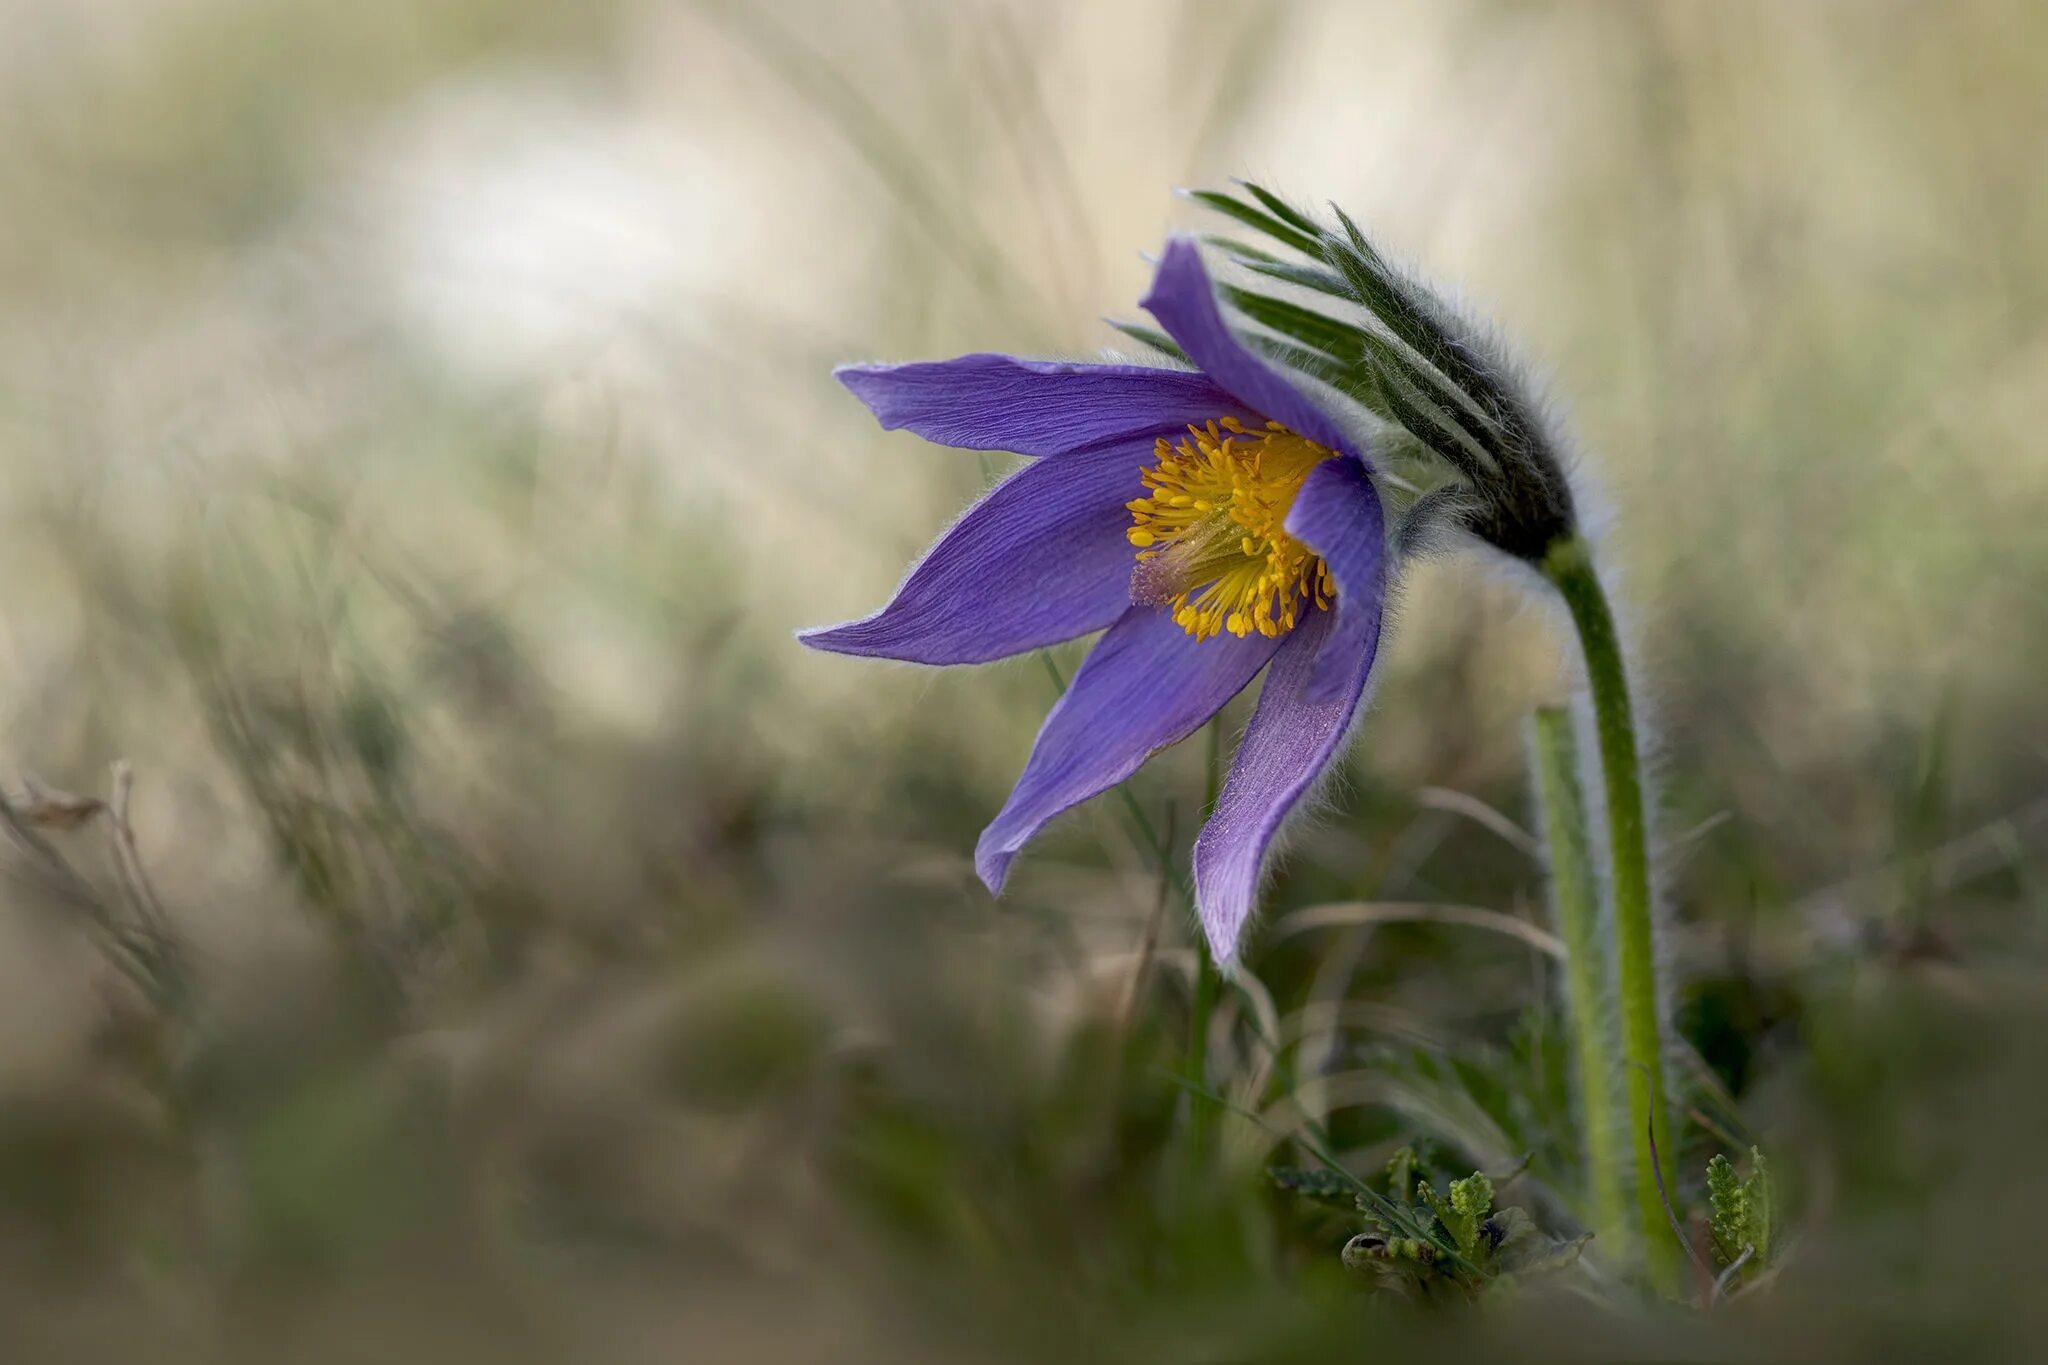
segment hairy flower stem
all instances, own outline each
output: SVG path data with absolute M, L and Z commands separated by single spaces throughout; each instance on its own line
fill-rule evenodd
M 1623 1061 L 1634 1154 L 1636 1223 L 1651 1284 L 1667 1294 L 1680 1292 L 1680 1249 L 1670 1237 L 1659 1187 L 1658 1152 L 1668 1158 L 1675 1149 L 1669 1127 L 1644 805 L 1636 738 L 1622 650 L 1613 615 L 1584 539 L 1574 536 L 1554 543 L 1541 568 L 1562 595 L 1576 627 L 1590 684 L 1600 755 L 1607 817 L 1616 976 L 1621 1012 Z
M 1619 1248 L 1631 1240 L 1623 1182 L 1625 1163 L 1616 1149 L 1621 1126 L 1616 1114 L 1615 1070 L 1606 1004 L 1611 989 L 1600 931 L 1598 890 L 1585 803 L 1578 776 L 1578 753 L 1569 713 L 1562 708 L 1539 708 L 1532 724 L 1532 749 L 1542 820 L 1548 846 L 1551 890 L 1558 927 L 1566 947 L 1565 982 L 1579 1081 L 1580 1126 L 1585 1138 L 1585 1178 L 1595 1230 Z

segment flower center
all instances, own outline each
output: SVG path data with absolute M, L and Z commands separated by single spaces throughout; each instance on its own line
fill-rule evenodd
M 1252 433 L 1233 417 L 1188 429 L 1189 437 L 1175 444 L 1159 439 L 1153 464 L 1140 475 L 1149 496 L 1127 503 L 1134 520 L 1127 539 L 1139 550 L 1130 592 L 1134 603 L 1171 605 L 1174 620 L 1199 641 L 1227 630 L 1240 639 L 1255 630 L 1270 638 L 1292 629 L 1304 602 L 1325 610 L 1334 596 L 1334 584 L 1322 559 L 1284 530 L 1284 522 L 1309 471 L 1333 453 L 1275 423 Z

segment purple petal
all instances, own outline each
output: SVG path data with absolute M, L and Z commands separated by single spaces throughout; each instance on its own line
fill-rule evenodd
M 1335 618 L 1308 686 L 1308 699 L 1318 703 L 1334 700 L 1349 689 L 1357 658 L 1374 652 L 1384 610 L 1386 563 L 1384 520 L 1380 500 L 1362 463 L 1346 457 L 1324 461 L 1309 473 L 1286 519 L 1286 530 L 1321 555 L 1336 581 Z
M 1334 612 L 1317 612 L 1291 632 L 1275 657 L 1253 717 L 1237 750 L 1230 775 L 1192 853 L 1197 907 L 1215 961 L 1226 968 L 1234 962 L 1254 904 L 1267 851 L 1288 814 L 1336 758 L 1364 693 L 1377 642 L 1376 631 L 1363 652 L 1352 657 L 1344 689 L 1330 700 L 1310 700 L 1310 686 L 1325 644 L 1340 628 Z
M 942 535 L 883 610 L 860 621 L 799 634 L 801 642 L 821 650 L 931 664 L 982 663 L 1077 637 L 1112 624 L 1129 608 L 1129 581 L 1135 552 L 1126 539 L 1131 517 L 1124 502 L 1144 491 L 1138 473 L 1153 457 L 1148 439 L 1027 466 L 998 485 Z
M 977 870 L 992 892 L 999 892 L 1013 856 L 1053 817 L 1129 778 L 1152 754 L 1190 735 L 1242 690 L 1272 656 L 1280 641 L 1254 633 L 1243 639 L 1225 635 L 1197 643 L 1161 607 L 1132 607 L 1094 648 L 1044 722 L 1027 765 L 1002 811 L 981 835 L 976 854 Z
M 1199 252 L 1190 238 L 1169 238 L 1148 295 L 1140 302 L 1204 373 L 1245 406 L 1326 448 L 1356 456 L 1360 453 L 1341 428 L 1286 378 L 1253 353 L 1232 332 L 1224 320 Z
M 835 376 L 868 406 L 885 429 L 908 429 L 934 443 L 962 448 L 1001 450 L 1036 456 L 1060 455 L 1142 436 L 1150 439 L 1225 416 L 1252 417 L 1237 400 L 1203 375 L 1187 371 L 1127 365 L 1095 365 L 1030 360 L 995 354 L 973 354 L 942 362 L 840 367 Z

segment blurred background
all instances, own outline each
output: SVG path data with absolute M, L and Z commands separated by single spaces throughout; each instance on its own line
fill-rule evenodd
M 1796 1244 L 1766 1292 L 1665 1332 L 1733 1355 L 1817 1333 L 1846 1354 L 1917 1340 L 1996 1358 L 2039 1338 L 2040 1296 L 2015 1297 L 2048 1196 L 2038 1164 L 2048 829 L 2048 9 L 2026 3 L 1513 3 L 523 0 L 0 0 L 0 783 L 12 812 L 0 900 L 0 1335 L 10 1359 L 443 1359 L 1298 1358 L 1420 1337 L 1338 1264 L 1351 1225 L 1260 1187 L 1305 1114 L 1364 1172 L 1414 1142 L 1453 1175 L 1531 1160 L 1519 1200 L 1560 1237 L 1579 1226 L 1551 963 L 1522 936 L 1427 921 L 1312 929 L 1288 919 L 1332 902 L 1474 907 L 1543 924 L 1523 751 L 1527 714 L 1576 686 L 1553 619 L 1469 558 L 1417 565 L 1338 799 L 1298 838 L 1215 1040 L 1212 1077 L 1238 1104 L 1217 1176 L 1192 1192 L 1177 1154 L 1189 936 L 1171 876 L 1113 798 L 1062 821 L 992 903 L 969 859 L 1056 689 L 1039 660 L 941 674 L 806 653 L 790 632 L 872 610 L 931 537 L 1007 464 L 878 432 L 831 365 L 992 349 L 1087 358 L 1117 345 L 1165 232 L 1209 224 L 1170 191 L 1248 175 L 1305 203 L 1340 202 L 1387 249 L 1488 315 L 1543 380 L 1601 511 L 1654 733 L 1674 986 L 1694 1118 L 1686 1206 L 1710 1152 L 1769 1151 L 1796 1207 Z M 1492 1350 L 1648 1349 L 1589 1282 L 1453 1328 Z M 1182 859 L 1203 799 L 1203 746 L 1186 744 L 1132 784 L 1136 808 Z

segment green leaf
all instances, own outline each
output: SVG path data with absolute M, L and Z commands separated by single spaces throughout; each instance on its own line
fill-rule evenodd
M 1514 1254 L 1506 1259 L 1501 1267 L 1503 1274 L 1527 1278 L 1550 1274 L 1569 1268 L 1579 1260 L 1584 1248 L 1592 1239 L 1592 1233 L 1584 1234 L 1568 1242 L 1555 1242 L 1536 1234 L 1516 1240 Z M 1505 1255 L 1510 1244 L 1504 1242 L 1502 1250 Z
M 1186 195 L 1193 200 L 1262 232 L 1278 241 L 1310 256 L 1320 258 L 1323 254 L 1323 246 L 1319 239 L 1255 207 L 1243 203 L 1223 193 L 1206 190 L 1189 190 Z
M 1182 363 L 1192 365 L 1192 361 L 1178 345 L 1163 332 L 1143 324 L 1115 319 L 1104 319 L 1109 325 L 1125 335 L 1158 353 Z
M 1476 1172 L 1466 1179 L 1451 1182 L 1449 1189 L 1451 1206 L 1461 1215 L 1476 1224 L 1484 1221 L 1491 1214 L 1494 1192 L 1490 1179 L 1482 1172 Z
M 1379 389 L 1392 419 L 1419 439 L 1447 463 L 1474 483 L 1486 479 L 1496 467 L 1493 452 L 1450 412 L 1416 384 L 1425 376 L 1402 360 L 1393 365 L 1381 367 Z
M 1509 1207 L 1500 1210 L 1488 1220 L 1492 1225 L 1490 1232 L 1482 1224 L 1482 1231 L 1493 1244 L 1493 1249 L 1497 1258 L 1507 1258 L 1525 1251 L 1533 1244 L 1544 1241 L 1532 1218 L 1520 1207 Z
M 1278 1187 L 1319 1203 L 1337 1204 L 1349 1208 L 1356 1204 L 1355 1183 L 1341 1174 L 1322 1168 L 1276 1167 L 1267 1170 L 1268 1177 Z
M 1707 1178 L 1711 1216 L 1711 1231 L 1716 1255 L 1722 1265 L 1733 1265 L 1748 1251 L 1751 1269 L 1761 1269 L 1770 1257 L 1774 1201 L 1768 1165 L 1760 1150 L 1752 1148 L 1752 1173 L 1746 1180 L 1740 1179 L 1726 1156 L 1717 1154 L 1707 1165 Z
M 1247 255 L 1237 248 L 1225 248 L 1236 251 L 1240 263 L 1248 269 L 1288 283 L 1350 301 L 1355 301 L 1342 276 L 1325 267 L 1284 261 L 1259 254 Z
M 1490 1181 L 1483 1172 L 1475 1172 L 1469 1178 L 1450 1182 L 1448 1215 L 1439 1209 L 1439 1214 L 1462 1254 L 1475 1261 L 1480 1255 L 1481 1228 L 1491 1213 L 1494 1192 Z
M 1349 363 L 1360 359 L 1368 333 L 1355 325 L 1292 302 L 1226 285 L 1219 290 L 1225 300 L 1250 319 L 1323 352 L 1335 360 Z
M 1427 1180 L 1418 1180 L 1415 1189 L 1416 1200 L 1428 1209 L 1435 1218 L 1448 1230 L 1451 1225 L 1450 1219 L 1452 1215 L 1448 1205 Z
M 1231 237 L 1215 233 L 1202 233 L 1197 235 L 1200 242 L 1224 252 L 1246 265 L 1255 267 L 1262 264 L 1282 265 L 1289 264 L 1279 256 Z
M 1360 304 L 1386 324 L 1388 329 L 1430 363 L 1443 366 L 1442 356 L 1449 344 L 1433 311 L 1416 296 L 1415 287 L 1395 273 L 1341 208 L 1337 212 L 1346 239 L 1329 238 L 1326 260 L 1340 272 Z
M 1399 422 L 1374 375 L 1363 367 L 1346 367 L 1323 354 L 1285 341 L 1260 335 L 1251 335 L 1245 339 L 1268 358 L 1335 388 L 1384 421 Z
M 1315 221 L 1280 197 L 1252 182 L 1234 178 L 1233 183 L 1250 194 L 1273 215 L 1306 233 L 1320 237 L 1324 231 Z
M 1427 291 L 1395 272 L 1341 208 L 1337 213 L 1345 237 L 1326 236 L 1326 259 L 1341 272 L 1361 303 L 1395 335 L 1466 394 L 1489 419 L 1510 426 L 1515 409 L 1494 378 L 1492 369 L 1476 354 L 1468 340 L 1454 332 L 1451 311 Z
M 1397 1197 L 1409 1187 L 1414 1178 L 1417 1165 L 1417 1155 L 1413 1147 L 1404 1145 L 1395 1152 L 1388 1162 L 1387 1169 L 1389 1188 Z
M 1220 291 L 1224 299 L 1247 318 L 1319 351 L 1352 373 L 1372 375 L 1381 382 L 1370 386 L 1359 377 L 1338 386 L 1376 412 L 1404 426 L 1468 478 L 1485 478 L 1494 452 L 1483 438 L 1472 434 L 1451 410 L 1465 406 L 1448 382 L 1405 357 L 1384 338 L 1360 326 L 1292 302 L 1226 284 Z M 1455 400 L 1448 406 L 1435 402 L 1434 393 Z M 1364 394 L 1384 395 L 1379 403 L 1368 402 Z
M 1732 1264 L 1740 1256 L 1746 1222 L 1743 1191 L 1733 1166 L 1724 1154 L 1716 1154 L 1708 1163 L 1706 1174 L 1710 1209 L 1710 1225 L 1715 1254 L 1722 1265 Z
M 1752 1174 L 1743 1186 L 1744 1199 L 1750 1243 L 1755 1249 L 1754 1261 L 1759 1267 L 1767 1263 L 1770 1257 L 1774 1216 L 1774 1202 L 1771 1181 L 1766 1161 L 1760 1150 L 1752 1147 Z

